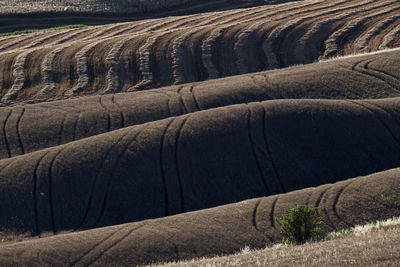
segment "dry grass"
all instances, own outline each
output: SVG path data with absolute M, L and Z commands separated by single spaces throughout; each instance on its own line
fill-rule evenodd
M 394 217 L 394 218 L 386 220 L 358 226 L 341 231 L 331 233 L 327 239 L 323 241 L 303 244 L 304 245 L 294 246 L 279 244 L 259 250 L 251 250 L 247 245 L 237 254 L 212 258 L 204 258 L 188 261 L 176 262 L 150 266 L 162 266 L 166 267 L 181 266 L 205 266 L 209 267 L 220 266 L 332 266 L 355 265 L 359 266 L 372 265 L 394 265 L 400 263 L 400 217 Z

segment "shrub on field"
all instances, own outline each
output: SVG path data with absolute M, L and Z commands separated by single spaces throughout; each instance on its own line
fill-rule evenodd
M 308 207 L 303 205 L 299 205 L 296 207 L 291 209 L 290 213 L 287 215 L 283 215 L 282 218 L 274 218 L 279 222 L 280 226 L 280 233 L 282 236 L 282 242 L 288 244 L 300 244 L 305 242 L 309 240 L 315 240 L 319 239 L 324 238 L 326 234 L 320 229 L 319 225 L 323 222 L 321 217 L 317 217 L 316 214 L 317 208 L 306 208 Z

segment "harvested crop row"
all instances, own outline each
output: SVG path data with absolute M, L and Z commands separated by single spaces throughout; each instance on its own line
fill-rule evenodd
M 0 161 L 1 176 L 0 195 L 0 228 L 19 233 L 29 232 L 35 235 L 48 232 L 57 233 L 64 230 L 80 230 L 159 217 L 226 204 L 254 197 L 271 195 L 319 185 L 397 167 L 400 159 L 400 103 L 397 97 L 388 99 L 355 101 L 343 100 L 277 100 L 227 106 L 183 115 L 129 127 L 43 150 Z M 25 108 L 20 108 L 7 115 L 17 121 L 17 126 L 7 130 L 15 132 L 7 139 L 8 147 L 18 147 L 24 152 L 21 140 L 20 122 L 26 112 Z M 107 122 L 107 131 L 116 125 L 111 119 L 119 110 L 106 108 L 112 103 L 100 100 L 107 113 L 102 115 Z M 71 130 L 61 127 L 59 137 L 71 139 L 74 134 Z M 74 115 L 66 114 L 60 123 L 73 119 Z M 81 123 L 83 127 L 91 128 L 93 124 Z M 91 114 L 97 117 L 101 114 Z
M 333 56 L 363 51 L 371 51 L 396 46 L 399 33 L 397 28 L 398 20 L 394 19 L 397 15 L 400 4 L 395 0 L 373 1 L 335 0 L 337 1 L 307 1 L 229 11 L 198 14 L 185 17 L 174 17 L 111 25 L 78 30 L 71 30 L 58 34 L 33 34 L 20 37 L 10 37 L 10 42 L 2 41 L 3 51 L 0 55 L 11 54 L 17 56 L 21 54 L 21 60 L 15 60 L 14 72 L 15 85 L 1 90 L 0 96 L 6 104 L 35 99 L 67 98 L 76 95 L 90 95 L 146 89 L 168 85 L 209 79 L 315 61 L 321 56 Z M 28 57 L 23 61 L 27 49 L 38 49 L 39 43 L 49 56 L 41 56 L 43 69 L 30 70 L 39 74 L 31 74 L 41 79 L 35 83 L 25 82 L 28 69 L 37 62 L 38 57 Z M 357 45 L 349 49 L 349 43 L 362 38 L 362 45 Z M 384 20 L 377 32 L 375 21 Z M 81 82 L 71 83 L 71 74 Z M 126 45 L 137 40 L 144 40 L 132 46 Z M 116 70 L 126 76 L 117 77 Z M 63 44 L 58 44 L 57 35 L 61 38 Z M 108 56 L 98 57 L 101 53 L 108 53 Z M 9 73 L 4 73 L 2 77 L 10 77 Z M 106 49 L 96 51 L 98 46 Z M 7 92 L 10 88 L 19 89 Z M 354 28 L 361 29 L 355 33 Z
M 280 241 L 277 224 L 273 217 L 279 217 L 288 212 L 290 208 L 300 204 L 318 208 L 318 213 L 326 223 L 322 226 L 324 230 L 342 229 L 349 226 L 400 215 L 399 180 L 400 169 L 391 170 L 345 181 L 268 197 L 253 199 L 214 208 L 157 219 L 61 235 L 6 245 L 0 247 L 0 259 L 4 264 L 11 265 L 33 264 L 42 265 L 48 262 L 59 265 L 69 264 L 82 266 L 90 264 L 99 265 L 139 265 L 157 262 L 174 261 L 199 257 L 235 253 L 245 246 L 260 248 Z
M 24 115 L 19 121 L 20 141 L 26 153 L 61 144 L 125 127 L 193 112 L 235 104 L 276 99 L 299 98 L 354 99 L 400 97 L 399 66 L 400 50 L 390 50 L 376 54 L 369 54 L 289 68 L 278 71 L 270 71 L 196 83 L 128 93 L 102 96 L 94 96 L 44 103 L 24 105 L 25 110 Z M 7 118 L 7 113 L 18 114 L 20 106 L 0 108 L 0 116 L 6 118 L 0 122 L 3 131 L 0 135 L 4 141 L 0 142 L 0 159 L 22 154 L 18 144 L 7 140 L 14 134 L 8 130 L 16 127 L 18 118 L 13 116 Z M 45 89 L 54 91 L 56 85 L 49 84 Z M 116 84 L 120 80 L 112 80 L 111 85 Z M 110 109 L 114 111 L 109 114 Z

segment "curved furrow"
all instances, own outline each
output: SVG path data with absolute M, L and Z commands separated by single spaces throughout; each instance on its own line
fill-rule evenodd
M 60 46 L 50 52 L 50 53 L 46 54 L 42 62 L 41 63 L 41 69 L 43 88 L 37 93 L 36 97 L 40 99 L 41 98 L 50 97 L 50 93 L 51 94 L 55 91 L 56 87 L 56 85 L 53 77 L 54 73 L 54 68 L 53 63 L 58 55 L 64 51 L 70 45 L 63 45 L 65 46 Z
M 51 45 L 57 45 L 66 43 L 75 39 L 82 35 L 85 36 L 86 33 L 89 33 L 93 31 L 96 31 L 96 28 L 88 27 L 90 28 L 84 28 L 76 31 L 72 31 L 71 33 L 64 37 L 54 41 L 54 42 L 51 43 Z
M 215 61 L 217 57 L 213 51 L 215 46 L 218 41 L 218 39 L 222 38 L 222 35 L 225 29 L 221 27 L 217 27 L 210 32 L 207 38 L 205 38 L 202 42 L 201 48 L 202 52 L 202 62 L 208 73 L 208 79 L 215 79 L 221 76 L 220 75 L 220 74 Z
M 314 50 L 318 49 L 315 43 L 318 39 L 321 39 L 320 35 L 323 33 L 329 32 L 334 24 L 340 22 L 344 19 L 352 15 L 366 11 L 367 10 L 358 10 L 354 11 L 350 11 L 335 13 L 332 15 L 328 15 L 326 18 L 315 20 L 299 40 L 297 45 L 296 45 L 294 54 L 297 58 L 297 62 L 305 63 L 314 61 L 319 55 L 320 51 L 310 51 L 310 49 Z M 359 3 L 358 7 L 373 3 L 374 1 L 367 0 Z M 310 57 L 307 56 L 311 53 Z M 369 8 L 374 9 L 375 7 Z
M 350 9 L 373 2 L 372 0 L 368 0 L 360 3 L 356 3 L 352 0 L 348 5 L 348 1 L 335 2 L 328 5 L 317 12 L 311 12 L 310 14 L 301 16 L 285 22 L 285 21 L 272 28 L 272 30 L 267 36 L 264 40 L 262 44 L 262 49 L 265 54 L 267 62 L 267 69 L 279 68 L 280 66 L 285 64 L 282 60 L 280 55 L 281 51 L 276 48 L 279 44 L 282 37 L 284 35 L 293 28 L 309 20 L 316 19 L 321 16 L 328 15 L 333 13 L 344 12 Z M 298 43 L 291 40 L 290 44 L 291 43 Z M 285 37 L 289 40 L 289 35 Z
M 394 15 L 383 19 L 379 21 L 375 24 L 367 31 L 363 33 L 356 43 L 356 50 L 362 52 L 370 52 L 372 49 L 369 45 L 372 38 L 379 34 L 385 29 L 391 25 L 395 22 L 400 19 L 400 15 Z
M 325 48 L 323 55 L 322 54 L 321 59 L 330 57 L 338 53 L 341 48 L 340 45 L 340 41 L 343 39 L 353 31 L 369 20 L 375 17 L 393 12 L 400 9 L 400 6 L 398 6 L 398 1 L 390 1 L 382 6 L 391 5 L 395 5 L 395 9 L 391 6 L 384 10 L 367 15 L 363 16 L 358 16 L 354 18 L 348 22 L 341 28 L 330 35 L 327 39 L 324 44 Z M 377 7 L 374 6 L 367 9 L 366 11 L 373 10 Z M 355 11 L 355 14 L 358 14 L 360 12 Z M 352 13 L 348 15 L 353 15 Z
M 14 47 L 21 43 L 32 39 L 36 37 L 38 35 L 36 34 L 32 34 L 30 35 L 23 35 L 18 37 L 14 39 L 13 38 L 11 42 L 8 42 L 0 46 L 0 53 L 4 52 L 4 51 Z
M 311 4 L 302 6 L 299 11 L 298 8 L 289 8 L 290 11 L 297 10 L 293 13 L 277 12 L 265 12 L 260 15 L 243 21 L 239 21 L 232 19 L 228 21 L 222 22 L 229 25 L 223 25 L 226 27 L 214 30 L 215 34 L 211 34 L 203 46 L 206 54 L 204 61 L 206 62 L 205 65 L 211 67 L 211 72 L 214 78 L 219 77 L 215 75 L 216 71 L 212 69 L 210 62 L 210 48 L 212 42 L 215 41 L 216 37 L 224 31 L 230 26 L 234 26 L 240 24 L 247 23 L 252 23 L 249 28 L 249 30 L 245 30 L 242 34 L 239 35 L 239 40 L 236 44 L 240 47 L 240 39 L 246 40 L 249 35 L 252 36 L 255 32 L 260 30 L 261 26 L 276 21 L 281 21 L 285 19 L 300 15 L 304 13 L 311 12 L 310 9 L 302 9 L 307 7 L 312 6 L 320 3 L 311 3 Z M 338 2 L 327 4 L 328 3 L 321 4 L 323 5 L 317 8 L 323 10 L 329 7 L 333 7 L 350 1 L 348 0 L 343 0 Z M 275 55 L 268 53 L 266 48 L 264 51 L 268 56 L 270 62 L 274 62 L 273 57 L 274 59 Z M 239 64 L 242 62 L 242 58 L 245 58 L 247 56 L 239 56 Z M 240 69 L 239 73 L 248 73 L 243 71 L 243 65 Z M 276 15 L 282 13 L 282 15 L 275 17 Z M 312 12 L 315 13 L 315 11 L 313 8 Z M 238 56 L 242 53 L 237 53 Z M 297 23 L 293 23 L 294 26 Z M 231 24 L 227 23 L 231 22 Z
M 213 14 L 218 13 L 216 14 L 220 13 L 220 15 L 212 19 L 206 20 L 208 21 L 200 22 L 199 24 L 195 25 L 197 26 L 218 25 L 225 22 L 225 21 L 229 22 L 233 21 L 238 15 L 240 17 L 243 12 L 245 13 L 249 12 L 250 13 L 252 12 L 247 10 L 249 9 L 241 9 L 237 10 L 231 10 L 227 11 L 217 12 L 211 13 Z
M 151 52 L 158 39 L 167 34 L 168 33 L 158 33 L 152 35 L 148 37 L 146 41 L 138 50 L 140 64 L 139 62 L 139 69 L 141 73 L 142 80 L 137 84 L 127 89 L 129 90 L 126 91 L 132 91 L 145 89 L 151 86 L 153 82 L 153 73 L 151 69 Z
M 397 25 L 397 26 L 392 29 L 389 33 L 385 35 L 383 39 L 381 44 L 380 44 L 378 49 L 381 50 L 385 49 L 390 48 L 393 41 L 395 40 L 396 36 L 400 36 L 400 24 Z
M 51 33 L 40 38 L 38 38 L 30 42 L 26 45 L 22 47 L 18 48 L 21 49 L 25 49 L 34 48 L 38 46 L 41 46 L 47 42 L 60 36 L 61 36 L 65 35 L 74 30 L 75 29 L 68 29 L 66 30 L 57 30 L 53 33 Z
M 87 45 L 77 53 L 76 53 L 74 57 L 76 61 L 76 72 L 78 76 L 77 84 L 72 88 L 66 91 L 65 90 L 64 96 L 69 97 L 71 97 L 75 95 L 80 93 L 82 91 L 89 85 L 89 81 L 88 64 L 89 55 L 96 47 L 98 45 L 104 41 L 105 40 L 98 40 Z
M 120 91 L 121 83 L 120 85 L 118 74 L 118 67 L 119 67 L 121 63 L 119 58 L 122 52 L 125 48 L 125 45 L 130 41 L 135 38 L 137 38 L 137 36 L 130 36 L 132 37 L 127 37 L 122 39 L 115 43 L 109 52 L 105 60 L 105 64 L 107 68 L 108 69 L 106 78 L 107 82 L 106 88 L 103 92 L 104 94 L 115 93 L 119 91 Z
M 172 67 L 171 65 L 174 80 L 174 84 L 180 84 L 186 82 L 190 82 L 194 81 L 191 60 L 192 59 L 188 54 L 187 56 L 188 50 L 188 42 L 191 37 L 202 30 L 202 28 L 194 28 L 191 30 L 189 30 L 179 35 L 179 37 L 174 40 L 172 46 L 172 51 L 171 55 L 172 61 Z
M 12 86 L 1 99 L 2 104 L 3 103 L 9 103 L 16 98 L 18 94 L 22 89 L 25 83 L 25 66 L 27 58 L 29 57 L 34 50 L 32 49 L 21 53 L 16 57 L 15 62 L 13 66 L 13 75 L 15 78 L 14 82 Z
M 244 28 L 244 30 L 239 34 L 235 43 L 234 48 L 236 58 L 236 62 L 239 74 L 249 73 L 258 71 L 256 62 L 259 60 L 254 57 L 255 54 L 252 48 L 256 45 L 254 41 L 256 39 L 257 33 L 261 27 L 267 23 L 266 21 L 262 21 L 250 25 Z
M 396 91 L 400 92 L 400 85 L 399 78 L 395 77 L 394 76 L 376 69 L 371 69 L 367 66 L 373 61 L 369 60 L 365 60 L 367 61 L 361 61 L 353 66 L 352 70 L 356 71 L 365 75 L 372 77 L 381 81 L 387 84 Z

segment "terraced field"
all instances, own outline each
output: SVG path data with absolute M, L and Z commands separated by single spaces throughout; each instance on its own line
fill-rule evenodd
M 235 9 L 186 15 L 4 37 L 0 41 L 0 238 L 0 261 L 6 265 L 136 265 L 237 252 L 245 246 L 260 248 L 281 241 L 274 216 L 280 216 L 299 203 L 317 207 L 325 222 L 324 230 L 329 231 L 371 221 L 400 215 L 400 48 L 400 3 L 394 0 L 366 1 L 345 0 L 325 1 L 290 2 Z

